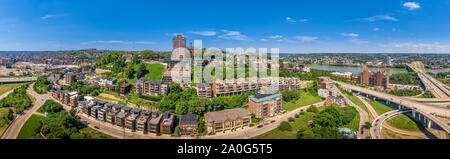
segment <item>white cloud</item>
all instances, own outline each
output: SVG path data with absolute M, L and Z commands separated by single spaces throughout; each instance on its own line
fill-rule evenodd
M 368 42 L 369 41 L 364 41 L 357 39 L 351 39 L 350 41 L 357 44 L 367 44 Z
M 66 14 L 47 14 L 41 17 L 42 20 L 46 20 L 52 18 L 63 17 L 68 15 Z
M 293 21 L 291 17 L 286 17 L 286 21 L 292 22 L 296 22 L 294 19 Z
M 263 38 L 261 38 L 260 41 L 267 41 L 267 39 Z
M 215 36 L 216 34 L 216 32 L 214 31 L 201 31 L 199 32 L 191 32 L 189 33 L 203 36 Z
M 280 35 L 275 35 L 273 36 L 269 36 L 269 38 L 274 39 L 280 39 L 284 37 Z
M 373 31 L 376 31 L 374 32 L 381 30 L 378 28 L 374 28 Z
M 408 8 L 408 10 L 412 10 L 419 9 L 421 7 L 419 3 L 413 2 L 407 2 L 403 4 L 403 8 L 404 7 Z
M 438 42 L 430 43 L 422 43 L 406 42 L 396 43 L 398 42 L 393 42 L 385 45 L 381 45 L 382 47 L 386 47 L 393 50 L 401 50 L 404 52 L 427 53 L 449 53 L 450 51 L 450 44 L 442 44 Z
M 306 22 L 309 20 L 307 19 L 301 19 L 297 21 L 292 19 L 291 17 L 286 17 L 286 21 L 295 23 L 296 22 Z
M 398 19 L 390 16 L 388 15 L 375 15 L 377 16 L 367 17 L 369 18 L 363 18 L 359 20 L 374 22 L 375 21 L 383 20 L 398 21 Z
M 298 21 L 302 22 L 306 22 L 310 20 L 306 19 L 301 19 Z
M 342 36 L 351 37 L 358 37 L 359 35 L 355 33 L 341 33 Z
M 314 41 L 318 39 L 318 37 L 308 36 L 296 36 L 295 38 L 301 41 L 302 42 L 310 42 Z
M 238 31 L 235 31 L 223 30 L 221 31 L 225 33 L 223 35 L 219 35 L 218 38 L 226 39 L 241 40 L 248 40 L 248 37 L 244 35 L 240 34 L 242 33 Z
M 154 42 L 148 41 L 126 41 L 118 40 L 114 40 L 106 41 L 101 40 L 97 41 L 93 41 L 80 43 L 83 45 L 93 44 L 97 43 L 104 44 L 143 44 L 147 45 L 154 44 Z

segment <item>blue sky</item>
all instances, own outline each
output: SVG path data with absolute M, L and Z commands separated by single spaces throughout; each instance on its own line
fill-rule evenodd
M 412 53 L 450 53 L 450 1 L 444 0 L 417 0 L 413 1 L 385 0 L 339 0 L 282 1 L 267 1 L 263 0 L 255 1 L 234 0 L 220 1 L 169 1 L 165 0 L 149 1 L 140 1 L 98 0 L 94 2 L 89 0 L 79 0 L 75 1 L 63 0 L 0 0 L 0 50 L 59 50 L 91 48 L 125 50 L 141 50 L 148 49 L 164 51 L 171 50 L 173 35 L 179 33 L 185 35 L 189 41 L 198 40 L 203 40 L 203 47 L 214 47 L 223 49 L 241 47 L 245 49 L 250 47 L 259 48 L 280 48 L 280 52 L 299 53 L 345 52 L 366 53 L 383 53 L 387 52 Z

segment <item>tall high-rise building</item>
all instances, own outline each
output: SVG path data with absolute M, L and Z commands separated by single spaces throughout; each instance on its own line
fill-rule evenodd
M 360 83 L 368 85 L 369 83 L 369 72 L 366 68 L 363 72 L 362 70 L 360 77 L 361 75 L 360 80 L 361 80 Z
M 179 34 L 173 38 L 173 49 L 182 48 L 186 48 L 186 39 L 187 38 L 183 37 L 183 35 Z
M 363 84 L 368 85 L 381 86 L 385 88 L 385 89 L 389 88 L 389 76 L 383 71 L 377 71 L 376 73 L 372 72 L 370 72 L 366 69 L 360 73 L 356 79 L 357 82 Z

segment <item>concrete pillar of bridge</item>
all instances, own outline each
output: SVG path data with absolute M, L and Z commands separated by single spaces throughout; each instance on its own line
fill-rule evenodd
M 424 120 L 427 128 L 431 128 L 432 122 L 432 121 L 424 116 Z
M 413 111 L 411 112 L 412 114 L 412 116 L 415 120 L 416 115 L 414 114 L 416 114 L 415 110 L 411 110 Z

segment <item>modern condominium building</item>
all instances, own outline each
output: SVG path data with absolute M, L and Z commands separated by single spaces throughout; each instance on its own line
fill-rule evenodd
M 248 105 L 249 105 L 248 110 L 255 115 L 256 118 L 260 118 L 262 119 L 279 114 L 282 108 L 282 96 L 280 93 L 268 94 L 258 94 L 260 93 L 253 95 L 249 96 L 249 100 Z

